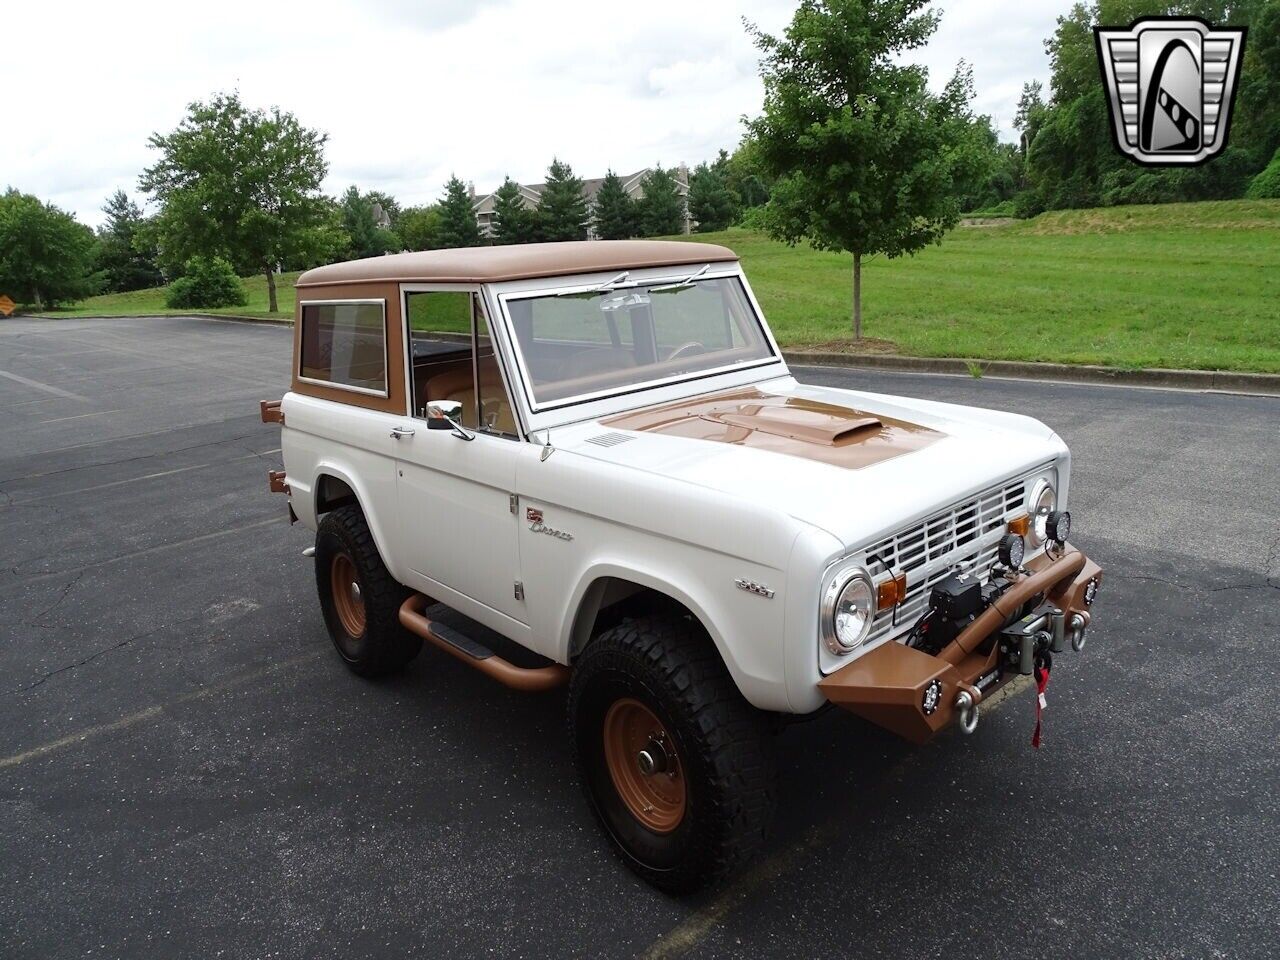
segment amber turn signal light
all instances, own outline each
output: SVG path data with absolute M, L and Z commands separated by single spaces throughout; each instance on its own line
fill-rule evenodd
M 1008 532 L 1022 537 L 1026 537 L 1030 529 L 1030 517 L 1026 514 L 1009 521 L 1007 526 Z
M 877 590 L 877 610 L 880 611 L 891 608 L 904 601 L 906 597 L 907 587 L 906 576 L 903 574 L 880 583 Z

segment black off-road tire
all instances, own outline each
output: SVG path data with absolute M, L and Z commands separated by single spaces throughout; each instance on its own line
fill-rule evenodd
M 671 894 L 687 894 L 716 882 L 756 853 L 771 827 L 775 798 L 773 739 L 766 715 L 743 700 L 706 631 L 688 616 L 660 615 L 625 620 L 593 640 L 574 664 L 568 699 L 568 722 L 581 777 L 591 807 L 619 857 L 645 881 Z M 620 793 L 606 753 L 611 707 L 634 711 L 637 700 L 661 723 L 663 741 L 673 743 L 684 785 L 678 825 L 663 824 L 658 833 L 642 822 Z
M 398 616 L 399 608 L 412 592 L 394 579 L 384 565 L 362 512 L 356 504 L 337 508 L 323 517 L 318 529 L 315 548 L 315 573 L 320 602 L 325 622 L 336 650 L 353 673 L 366 677 L 382 676 L 402 670 L 420 651 L 423 641 L 400 625 Z M 350 599 L 335 595 L 334 582 L 335 572 L 354 576 L 359 591 L 350 591 Z

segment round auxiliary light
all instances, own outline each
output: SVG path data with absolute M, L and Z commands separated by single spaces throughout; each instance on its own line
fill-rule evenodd
M 1046 534 L 1049 539 L 1057 543 L 1065 543 L 1069 536 L 1071 523 L 1071 516 L 1069 511 L 1055 511 L 1047 514 L 1045 525 Z
M 1003 566 L 1013 569 L 1021 567 L 1025 554 L 1025 544 L 1023 538 L 1015 534 L 1008 534 L 1000 540 L 998 548 L 998 560 Z
M 1028 533 L 1029 545 L 1034 548 L 1044 543 L 1048 536 L 1047 527 L 1048 516 L 1056 509 L 1056 492 L 1050 481 L 1042 479 L 1036 484 L 1029 501 L 1031 513 L 1031 524 Z
M 876 611 L 876 594 L 869 575 L 863 568 L 858 568 L 849 576 L 836 578 L 828 589 L 824 599 L 823 619 L 824 632 L 828 648 L 837 655 L 847 654 L 865 642 L 870 632 Z

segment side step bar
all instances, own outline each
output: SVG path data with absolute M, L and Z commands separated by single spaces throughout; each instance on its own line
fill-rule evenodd
M 519 667 L 500 657 L 487 647 L 447 626 L 430 620 L 424 616 L 426 598 L 421 594 L 414 594 L 403 603 L 399 611 L 399 620 L 404 627 L 463 662 L 510 688 L 528 692 L 546 691 L 562 685 L 568 681 L 569 668 L 558 663 L 536 668 Z

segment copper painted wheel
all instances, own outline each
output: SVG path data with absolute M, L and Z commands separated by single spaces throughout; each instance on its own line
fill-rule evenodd
M 330 571 L 330 581 L 334 609 L 344 629 L 351 638 L 358 639 L 364 635 L 366 627 L 366 615 L 359 578 L 354 562 L 345 553 L 338 553 L 333 556 Z
M 607 767 L 615 789 L 633 817 L 654 833 L 667 834 L 675 830 L 684 818 L 686 806 L 686 784 L 678 752 L 670 735 L 655 714 L 639 700 L 627 697 L 615 701 L 606 713 L 603 723 L 603 745 Z

